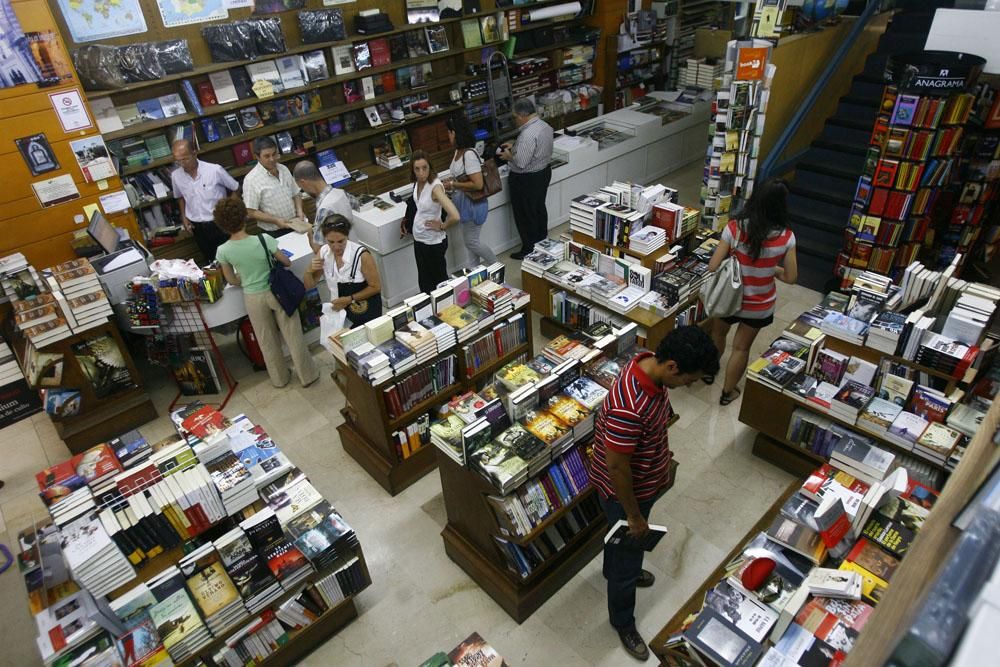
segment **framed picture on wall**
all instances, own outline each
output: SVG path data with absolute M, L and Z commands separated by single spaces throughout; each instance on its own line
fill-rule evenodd
M 26 137 L 15 139 L 15 143 L 30 171 L 33 177 L 59 169 L 59 164 L 43 132 Z

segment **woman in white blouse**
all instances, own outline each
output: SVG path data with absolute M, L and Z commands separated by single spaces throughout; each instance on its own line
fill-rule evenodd
M 446 230 L 459 222 L 460 218 L 458 211 L 446 193 L 443 186 L 433 170 L 428 156 L 423 150 L 416 150 L 411 156 L 411 177 L 414 183 L 413 198 L 416 208 L 412 229 L 415 260 L 417 266 L 419 289 L 423 292 L 428 293 L 434 290 L 440 282 L 448 279 L 446 253 L 448 245 Z M 446 218 L 442 221 L 442 209 L 447 213 Z
M 456 116 L 447 121 L 448 134 L 455 151 L 450 164 L 450 178 L 445 181 L 446 190 L 453 200 L 460 215 L 463 239 L 470 256 L 470 267 L 480 263 L 488 266 L 496 261 L 496 255 L 489 246 L 482 243 L 480 239 L 482 228 L 487 219 L 489 206 L 486 198 L 476 200 L 470 197 L 470 193 L 482 192 L 484 184 L 482 170 L 482 161 L 475 149 L 475 138 L 471 127 L 464 117 Z
M 346 309 L 347 322 L 353 327 L 360 325 L 382 314 L 380 275 L 371 253 L 363 246 L 349 239 L 351 224 L 343 215 L 331 214 L 319 227 L 325 241 L 304 276 L 305 287 L 310 290 L 316 285 L 318 276 L 324 275 L 331 295 L 333 309 L 337 311 Z

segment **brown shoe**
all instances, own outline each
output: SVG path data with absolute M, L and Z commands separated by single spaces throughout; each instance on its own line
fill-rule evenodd
M 635 627 L 633 627 L 623 630 L 619 630 L 619 636 L 623 646 L 630 655 L 640 661 L 646 662 L 649 657 L 649 651 L 647 646 Z

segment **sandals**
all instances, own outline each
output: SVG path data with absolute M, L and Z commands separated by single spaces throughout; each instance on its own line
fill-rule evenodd
M 701 379 L 704 384 L 709 385 L 713 384 L 716 376 L 713 374 L 704 374 Z
M 730 392 L 723 392 L 720 398 L 719 402 L 721 406 L 726 406 L 733 402 L 740 396 L 741 392 L 740 388 L 736 388 Z

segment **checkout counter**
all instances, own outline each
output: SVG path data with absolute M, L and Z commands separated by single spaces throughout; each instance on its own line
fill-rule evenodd
M 571 200 L 617 180 L 649 184 L 691 162 L 704 159 L 706 126 L 710 116 L 710 103 L 699 103 L 684 117 L 665 126 L 659 116 L 625 109 L 612 112 L 569 128 L 576 132 L 605 128 L 616 133 L 620 141 L 602 145 L 590 137 L 556 135 L 553 158 L 554 165 L 552 179 L 546 200 L 549 216 L 549 230 L 568 221 Z M 353 239 L 365 245 L 373 254 L 380 273 L 384 304 L 391 308 L 418 292 L 416 266 L 413 258 L 412 237 L 400 238 L 399 223 L 405 212 L 405 204 L 398 203 L 387 209 L 375 207 L 354 214 Z M 520 243 L 509 204 L 506 169 L 502 169 L 503 191 L 489 198 L 489 215 L 480 239 L 498 253 L 517 247 Z M 470 263 L 459 229 L 449 233 L 448 270 L 452 272 Z M 391 203 L 387 193 L 380 197 L 383 201 Z

